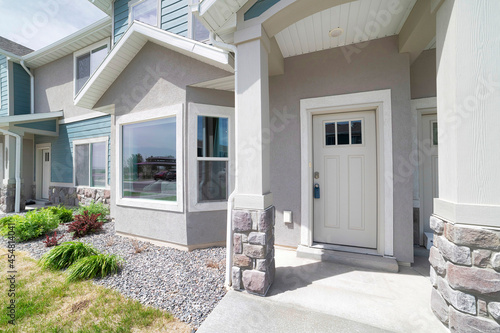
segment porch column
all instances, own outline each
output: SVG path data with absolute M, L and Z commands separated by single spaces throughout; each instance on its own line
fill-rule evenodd
M 10 135 L 4 135 L 3 163 L 3 178 L 2 187 L 0 193 L 0 209 L 4 212 L 13 212 L 15 208 L 16 181 L 15 177 L 16 163 L 16 138 Z M 21 184 L 21 200 L 20 207 L 22 211 L 25 207 L 25 200 L 22 192 L 23 187 Z M 22 139 L 21 141 L 21 153 L 22 151 Z M 21 158 L 22 160 L 22 153 Z
M 235 33 L 235 44 L 237 44 L 237 59 L 236 92 L 237 96 L 236 151 L 238 162 L 235 172 L 237 193 L 235 200 L 233 214 L 233 250 L 232 285 L 234 289 L 243 289 L 248 292 L 260 295 L 265 295 L 273 281 L 275 268 L 274 259 L 274 209 L 272 195 L 270 191 L 270 152 L 268 63 L 269 41 L 264 31 L 260 27 L 258 34 L 249 39 L 242 40 Z
M 439 160 L 439 195 L 434 204 L 434 215 L 429 222 L 434 231 L 434 244 L 430 252 L 432 291 L 431 305 L 436 316 L 454 332 L 476 331 L 481 332 L 500 332 L 500 129 L 500 40 L 497 35 L 500 30 L 500 2 L 496 0 L 473 1 L 465 0 L 446 0 L 439 9 L 437 15 L 437 90 L 439 134 L 438 138 Z

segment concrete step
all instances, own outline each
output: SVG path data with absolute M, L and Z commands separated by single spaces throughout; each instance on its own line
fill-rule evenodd
M 54 204 L 51 201 L 43 199 L 35 199 L 37 200 L 33 200 L 35 201 L 35 205 L 40 206 L 49 206 Z

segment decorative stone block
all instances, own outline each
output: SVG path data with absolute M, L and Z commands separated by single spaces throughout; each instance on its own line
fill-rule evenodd
M 232 287 L 235 289 L 240 290 L 242 289 L 241 282 L 241 269 L 238 267 L 232 267 Z
M 469 248 L 464 246 L 458 246 L 454 244 L 449 241 L 443 236 L 439 236 L 434 238 L 434 244 L 440 251 L 443 256 L 447 259 L 457 264 L 466 265 L 471 265 L 472 262 L 471 257 L 471 253 Z
M 488 305 L 488 311 L 494 319 L 498 322 L 500 322 L 500 302 L 490 302 Z
M 256 259 L 255 264 L 255 269 L 261 271 L 265 272 L 267 269 L 269 264 L 267 260 L 265 259 Z
M 446 272 L 446 262 L 441 254 L 438 249 L 434 246 L 432 246 L 430 250 L 429 257 L 429 262 L 439 275 L 444 275 Z
M 258 259 L 262 259 L 266 257 L 266 247 L 261 245 L 260 245 L 243 244 L 243 254 L 251 258 Z
M 459 245 L 474 247 L 479 247 L 487 249 L 496 250 L 500 250 L 500 232 L 494 231 L 479 227 L 460 226 L 447 223 L 446 230 L 446 237 L 453 243 Z
M 478 332 L 489 332 L 491 333 L 496 332 L 500 332 L 500 325 L 494 321 L 489 319 L 477 316 L 473 316 L 459 312 L 452 307 L 449 307 L 449 328 L 451 333 Z
M 476 315 L 476 300 L 474 296 L 464 293 L 460 291 L 453 290 L 443 278 L 438 277 L 437 281 L 438 289 L 444 299 L 454 307 L 458 310 L 471 314 Z
M 484 268 L 487 267 L 491 254 L 491 250 L 478 249 L 473 251 L 472 255 L 473 259 L 473 262 L 475 266 Z
M 274 206 L 272 206 L 263 211 L 259 212 L 258 225 L 258 230 L 262 232 L 266 232 L 266 231 L 274 226 L 274 216 L 275 210 Z
M 492 258 L 491 260 L 491 264 L 494 269 L 498 271 L 500 271 L 500 253 L 495 253 Z
M 242 234 L 235 233 L 233 239 L 233 250 L 235 254 L 241 254 L 242 252 L 243 247 L 242 244 Z
M 435 288 L 432 288 L 431 299 L 431 308 L 434 313 L 439 320 L 445 324 L 448 324 L 449 318 L 449 312 L 447 303 Z
M 444 222 L 440 219 L 434 216 L 431 216 L 429 221 L 430 223 L 430 228 L 437 234 L 442 234 L 444 230 Z
M 253 270 L 244 270 L 242 276 L 243 284 L 245 289 L 249 292 L 254 293 L 260 295 L 265 295 L 270 285 L 270 282 L 268 278 L 268 275 L 264 272 Z
M 464 291 L 478 292 L 482 294 L 491 294 L 500 292 L 500 274 L 492 270 L 473 267 L 458 266 L 448 262 L 446 267 L 447 273 L 447 279 L 451 287 Z
M 435 270 L 431 265 L 430 267 L 430 280 L 431 284 L 435 287 L 437 286 L 437 274 Z
M 484 300 L 480 300 L 480 298 L 477 302 L 477 306 L 478 314 L 484 317 L 487 317 L 488 315 L 487 304 Z
M 260 232 L 251 232 L 248 236 L 248 242 L 251 244 L 262 245 L 266 245 L 266 240 L 267 236 L 266 233 Z
M 104 189 L 103 194 L 104 199 L 110 199 L 110 190 L 105 190 Z
M 252 230 L 252 221 L 250 212 L 239 210 L 234 210 L 233 213 L 233 230 L 237 232 L 243 232 Z
M 233 258 L 233 264 L 238 267 L 242 268 L 251 269 L 253 268 L 253 264 L 252 259 L 245 255 L 235 255 Z

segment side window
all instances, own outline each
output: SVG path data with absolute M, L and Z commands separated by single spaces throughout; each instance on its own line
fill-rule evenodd
M 201 23 L 195 15 L 192 15 L 192 39 L 198 41 L 207 43 L 209 40 L 209 32 L 207 28 Z
M 130 24 L 135 20 L 154 26 L 158 26 L 158 11 L 159 0 L 138 0 L 140 1 L 130 2 Z
M 74 174 L 75 186 L 106 187 L 107 179 L 106 171 L 107 167 L 107 141 L 95 141 L 97 142 L 83 143 L 74 143 Z
M 87 50 L 75 53 L 75 95 L 78 93 L 105 58 L 108 52 L 108 45 L 104 44 L 99 46 L 93 47 Z

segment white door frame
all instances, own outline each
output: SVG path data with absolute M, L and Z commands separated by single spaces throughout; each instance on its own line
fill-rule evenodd
M 36 168 L 36 199 L 40 199 L 42 198 L 42 194 L 43 172 L 42 174 L 43 168 L 43 161 L 42 150 L 47 149 L 49 150 L 50 158 L 50 164 L 52 163 L 51 144 L 52 143 L 44 143 L 42 144 L 36 144 L 36 154 L 35 158 Z M 50 180 L 49 182 L 49 187 L 50 185 Z
M 413 119 L 412 130 L 412 134 L 413 140 L 412 151 L 419 152 L 420 150 L 420 143 L 422 139 L 421 135 L 422 125 L 422 116 L 424 115 L 437 113 L 437 97 L 431 97 L 429 98 L 415 99 L 411 101 L 412 121 Z M 424 229 L 424 224 L 421 201 L 423 197 L 423 169 L 421 166 L 420 155 L 419 160 L 417 165 L 414 170 L 414 208 L 419 208 L 419 245 L 424 245 L 423 233 Z
M 312 120 L 314 114 L 343 113 L 353 111 L 375 110 L 376 118 L 377 146 L 377 184 L 378 204 L 377 253 L 386 256 L 393 256 L 393 174 L 391 89 L 315 98 L 301 99 L 300 104 L 301 134 L 301 244 L 308 247 L 313 245 L 313 161 L 313 153 Z

